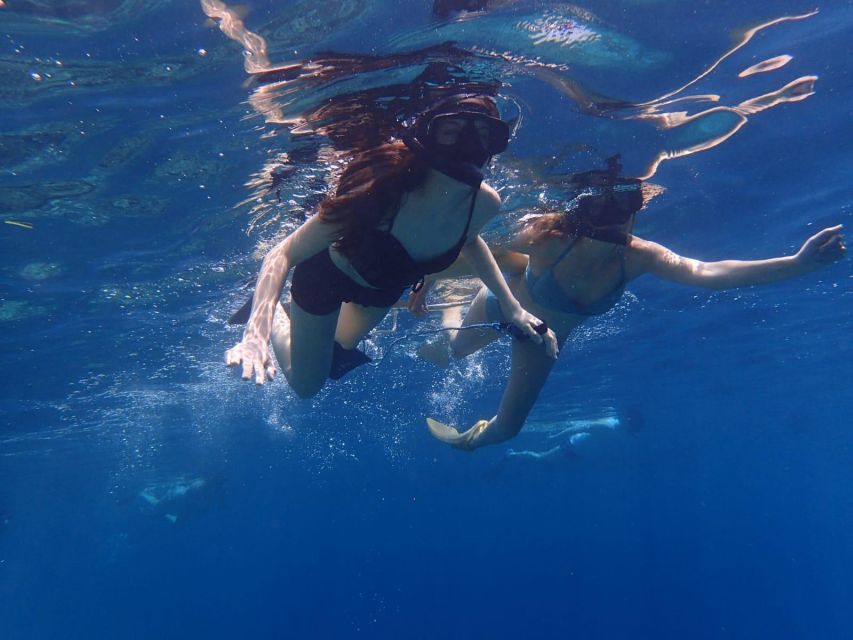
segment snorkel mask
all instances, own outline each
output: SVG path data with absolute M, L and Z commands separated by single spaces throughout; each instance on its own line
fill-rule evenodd
M 643 204 L 642 181 L 635 178 L 626 178 L 618 176 L 622 169 L 618 155 L 607 159 L 607 169 L 589 171 L 573 175 L 569 182 L 579 190 L 577 196 L 573 199 L 571 207 L 578 235 L 619 244 L 626 244 L 627 238 L 625 233 L 612 227 L 619 227 L 629 222 L 634 214 L 641 209 Z
M 502 152 L 507 148 L 509 136 L 509 126 L 497 116 L 498 112 L 493 100 L 489 97 L 475 94 L 460 94 L 449 97 L 418 116 L 403 136 L 404 144 L 423 157 L 430 166 L 448 176 L 477 189 L 484 178 L 482 170 L 492 156 Z M 452 128 L 454 141 L 448 144 L 439 143 L 439 131 L 441 127 Z

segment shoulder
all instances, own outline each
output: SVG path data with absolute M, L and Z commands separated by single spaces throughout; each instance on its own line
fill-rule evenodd
M 626 254 L 638 257 L 648 258 L 660 255 L 668 250 L 660 244 L 644 239 L 634 235 L 629 235 L 626 247 Z
M 491 217 L 498 213 L 501 203 L 501 198 L 495 189 L 486 183 L 482 183 L 479 189 L 475 210 L 475 214 Z
M 628 243 L 625 248 L 625 255 L 629 268 L 633 273 L 632 278 L 644 273 L 650 269 L 654 263 L 663 257 L 667 251 L 662 245 L 646 240 L 634 235 L 629 235 Z
M 670 249 L 660 244 L 632 236 L 626 248 L 626 257 L 631 268 L 638 275 L 647 272 L 659 275 L 665 274 L 680 269 L 694 261 L 691 259 L 682 257 Z

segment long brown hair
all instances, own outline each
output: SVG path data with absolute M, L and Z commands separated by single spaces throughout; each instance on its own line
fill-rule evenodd
M 576 227 L 570 216 L 563 212 L 557 212 L 549 211 L 535 216 L 524 225 L 524 232 L 528 238 L 528 242 L 531 246 L 541 243 L 552 232 L 556 232 L 562 237 L 574 235 Z
M 428 165 L 402 142 L 396 140 L 357 154 L 343 171 L 335 193 L 320 204 L 319 213 L 322 220 L 343 225 L 339 237 L 335 238 L 336 246 L 345 254 L 352 248 L 359 246 L 366 230 L 377 227 L 388 214 L 400 207 L 404 193 L 414 190 L 424 182 L 430 169 Z
M 342 229 L 334 244 L 345 255 L 360 246 L 367 230 L 377 227 L 389 213 L 397 210 L 401 204 L 404 194 L 418 188 L 425 180 L 431 168 L 421 155 L 414 152 L 403 141 L 395 140 L 357 154 L 343 171 L 334 195 L 322 202 L 319 207 L 319 216 L 326 222 L 342 224 Z M 471 94 L 454 94 L 441 100 L 419 115 L 412 127 L 415 133 L 427 137 L 426 129 L 429 121 L 438 114 L 449 113 L 466 105 L 476 105 L 495 117 L 500 116 L 494 99 L 487 95 Z

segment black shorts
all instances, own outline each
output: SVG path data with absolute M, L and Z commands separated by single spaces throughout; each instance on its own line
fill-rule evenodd
M 328 249 L 324 249 L 298 265 L 294 270 L 291 282 L 291 298 L 302 310 L 315 315 L 327 315 L 338 309 L 343 302 L 353 302 L 364 306 L 377 307 L 390 307 L 400 299 L 406 288 L 378 289 L 362 286 L 353 280 L 336 266 L 332 261 Z

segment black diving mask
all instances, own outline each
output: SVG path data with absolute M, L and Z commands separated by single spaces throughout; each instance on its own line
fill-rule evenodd
M 459 94 L 448 98 L 429 111 L 422 114 L 407 128 L 402 138 L 403 142 L 416 153 L 420 154 L 432 168 L 474 188 L 479 188 L 484 177 L 483 170 L 490 157 L 507 149 L 510 130 L 508 125 L 493 114 L 491 109 L 476 102 L 476 94 Z M 439 144 L 436 139 L 437 125 L 450 120 L 463 120 L 463 125 L 455 131 L 454 141 L 450 144 Z
M 643 203 L 642 186 L 639 180 L 626 179 L 606 186 L 588 186 L 576 197 L 577 215 L 584 222 L 594 227 L 621 226 L 628 222 L 634 214 L 642 208 Z
M 450 147 L 461 155 L 473 156 L 470 160 L 479 166 L 483 166 L 489 157 L 496 155 L 507 149 L 510 131 L 507 123 L 482 111 L 463 110 L 461 111 L 438 114 L 429 121 L 426 132 L 428 140 L 434 144 L 436 150 Z M 436 129 L 443 122 L 462 119 L 465 123 L 458 133 L 456 142 L 451 145 L 441 145 L 436 142 Z M 477 163 L 474 158 L 483 160 Z

